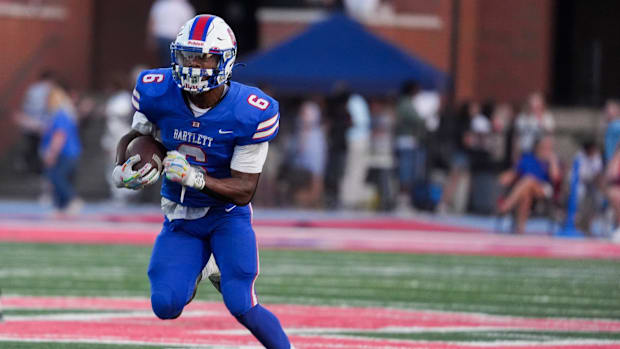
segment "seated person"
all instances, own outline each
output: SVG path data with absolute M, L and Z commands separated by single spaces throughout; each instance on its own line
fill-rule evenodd
M 534 199 L 543 198 L 550 198 L 553 194 L 553 183 L 556 183 L 560 178 L 560 173 L 558 161 L 553 149 L 553 138 L 550 136 L 544 136 L 536 142 L 533 153 L 524 153 L 521 157 L 516 167 L 505 172 L 500 177 L 500 184 L 504 186 L 514 185 L 505 200 L 501 201 L 498 206 L 498 213 L 503 214 L 517 207 L 515 232 L 518 234 L 524 233 L 525 228 L 525 224 L 529 216 Z
M 587 140 L 582 144 L 582 148 L 576 154 L 573 161 L 577 161 L 579 165 L 578 180 L 576 189 L 577 201 L 576 224 L 578 229 L 582 231 L 588 236 L 592 236 L 591 226 L 594 218 L 597 212 L 602 206 L 603 199 L 601 189 L 601 182 L 603 170 L 603 161 L 601 152 L 599 148 L 593 140 Z

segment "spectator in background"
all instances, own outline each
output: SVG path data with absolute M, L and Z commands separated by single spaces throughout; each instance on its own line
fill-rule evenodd
M 424 174 L 424 165 L 425 161 L 422 146 L 426 132 L 426 126 L 425 121 L 416 111 L 413 101 L 419 90 L 418 84 L 412 81 L 405 82 L 401 89 L 401 94 L 397 102 L 395 131 L 396 151 L 398 158 L 398 168 L 400 192 L 397 199 L 398 208 L 402 210 L 407 210 L 411 208 L 411 198 L 413 186 L 417 180 L 421 179 Z
M 394 167 L 393 146 L 393 134 L 394 118 L 393 111 L 385 100 L 374 99 L 371 103 L 372 126 L 370 154 L 371 154 L 369 162 L 371 177 L 377 188 L 377 208 L 382 211 L 387 211 L 392 209 L 394 204 L 393 186 L 392 175 Z
M 298 127 L 296 133 L 294 151 L 292 160 L 294 169 L 293 172 L 296 178 L 290 178 L 298 184 L 293 186 L 294 195 L 296 204 L 306 207 L 319 207 L 323 195 L 323 191 L 327 153 L 327 143 L 324 130 L 321 124 L 321 111 L 318 103 L 307 101 L 301 105 L 297 122 Z
M 16 165 L 18 170 L 35 173 L 41 173 L 42 169 L 40 158 L 36 156 L 43 131 L 44 131 L 49 118 L 48 103 L 49 94 L 55 82 L 55 75 L 50 71 L 44 71 L 39 76 L 37 80 L 28 87 L 22 105 L 22 110 L 14 115 L 14 120 L 20 129 L 22 134 L 22 138 L 25 142 L 23 152 L 20 156 Z
M 516 163 L 515 150 L 516 146 L 515 142 L 516 136 L 516 116 L 515 112 L 516 110 L 515 106 L 509 103 L 505 103 L 500 105 L 496 110 L 497 117 L 501 120 L 503 120 L 504 126 L 504 132 L 505 140 L 503 144 L 503 159 L 500 164 L 500 170 L 504 171 L 512 167 Z
M 614 99 L 609 99 L 605 105 L 605 115 L 607 123 L 607 127 L 605 133 L 605 147 L 604 151 L 605 161 L 607 163 L 609 162 L 616 151 L 620 142 L 620 100 Z
M 603 161 L 599 147 L 591 139 L 583 143 L 581 148 L 575 156 L 574 161 L 578 161 L 579 165 L 579 174 L 577 188 L 577 197 L 578 207 L 576 221 L 577 227 L 588 235 L 591 235 L 591 222 L 595 215 L 597 210 L 601 208 L 600 181 L 603 171 Z
M 480 104 L 477 102 L 471 102 L 469 106 L 469 117 L 471 121 L 470 124 L 470 130 L 478 136 L 480 137 L 484 137 L 491 133 L 492 129 L 491 123 L 489 119 L 492 114 L 483 114 Z M 478 141 L 477 146 L 481 146 L 485 141 Z M 494 108 L 488 107 L 488 111 L 490 111 Z
M 620 147 L 617 147 L 613 155 L 607 164 L 605 172 L 605 189 L 606 195 L 613 209 L 616 222 L 615 230 L 612 234 L 611 238 L 613 242 L 620 243 Z
M 518 116 L 516 120 L 516 133 L 518 145 L 517 149 L 520 154 L 532 152 L 536 141 L 539 138 L 544 134 L 553 133 L 555 126 L 555 122 L 553 116 L 546 108 L 546 104 L 542 93 L 534 93 L 529 97 L 526 111 Z
M 132 94 L 130 86 L 135 82 L 138 73 L 144 69 L 138 66 L 129 76 L 121 75 L 116 77 L 113 82 L 113 88 L 114 90 L 105 103 L 104 112 L 106 120 L 105 129 L 101 141 L 101 146 L 106 153 L 108 158 L 107 163 L 110 166 L 106 172 L 108 174 L 106 179 L 109 185 L 110 192 L 115 203 L 123 205 L 128 203 L 131 199 L 136 197 L 139 192 L 117 188 L 112 179 L 112 174 L 116 159 L 116 146 L 120 138 L 131 130 L 132 118 L 135 110 L 132 104 Z
M 77 197 L 72 183 L 78 159 L 81 152 L 81 148 L 75 111 L 70 98 L 62 88 L 55 86 L 50 91 L 48 99 L 48 109 L 50 113 L 50 117 L 43 134 L 39 150 L 45 169 L 45 174 L 53 188 L 53 202 L 58 214 L 74 214 L 79 211 L 82 203 Z
M 370 145 L 370 134 L 371 118 L 369 108 L 365 99 L 360 94 L 352 94 L 347 102 L 347 111 L 351 117 L 352 125 L 347 131 L 347 149 L 346 164 L 344 172 L 340 195 L 343 206 L 349 208 L 356 208 L 363 207 L 367 202 L 370 196 L 369 190 L 366 185 Z
M 487 108 L 488 115 L 483 114 L 480 104 L 477 102 L 470 102 L 468 114 L 470 121 L 469 130 L 465 136 L 467 138 L 471 139 L 468 144 L 471 169 L 473 171 L 487 171 L 491 167 L 490 162 L 490 153 L 489 144 L 492 137 L 492 125 L 490 119 L 492 107 Z
M 95 113 L 95 109 L 97 105 L 95 97 L 80 89 L 78 89 L 69 84 L 64 81 L 59 82 L 60 87 L 64 89 L 69 97 L 75 109 L 77 117 L 78 122 L 82 129 L 84 125 L 90 122 L 94 119 Z
M 188 20 L 197 14 L 191 4 L 186 0 L 156 0 L 153 4 L 150 10 L 148 26 L 149 42 L 155 45 L 157 52 L 159 63 L 161 67 L 166 67 L 170 66 L 170 44 L 176 37 L 180 29 Z
M 347 14 L 351 16 L 359 19 L 364 20 L 371 17 L 376 14 L 381 4 L 381 0 L 344 0 L 344 6 Z
M 327 168 L 330 170 L 326 172 L 324 184 L 325 192 L 325 203 L 328 208 L 339 208 L 341 203 L 339 195 L 340 193 L 340 186 L 342 181 L 348 148 L 348 144 L 346 134 L 352 123 L 351 118 L 347 106 L 350 95 L 346 90 L 341 89 L 326 100 L 326 118 L 328 139 L 327 144 L 328 149 L 327 156 Z
M 429 132 L 435 132 L 439 127 L 440 121 L 439 112 L 441 105 L 441 98 L 440 94 L 432 90 L 420 90 L 413 98 L 413 104 L 416 111 L 421 118 L 425 121 L 426 129 Z
M 497 169 L 502 156 L 503 146 L 502 142 L 503 138 L 503 126 L 499 120 L 492 120 L 496 108 L 494 102 L 488 102 L 481 108 L 477 102 L 470 105 L 471 129 L 470 131 L 473 143 L 469 151 L 470 163 L 470 186 L 469 191 L 476 195 L 468 195 L 468 210 L 474 213 L 481 214 L 490 214 L 496 211 L 496 203 L 499 192 L 497 185 Z
M 491 134 L 486 147 L 490 154 L 491 158 L 497 169 L 503 170 L 508 169 L 512 165 L 509 155 L 512 148 L 509 145 L 509 129 L 514 117 L 514 112 L 511 105 L 507 103 L 503 103 L 494 108 L 491 114 Z
M 460 108 L 455 120 L 453 121 L 452 134 L 453 150 L 450 155 L 448 180 L 446 182 L 438 209 L 440 213 L 450 212 L 459 213 L 465 212 L 467 206 L 469 195 L 470 171 L 470 156 L 475 143 L 475 138 L 471 128 L 472 120 L 477 113 L 476 107 L 472 107 L 473 102 L 464 102 Z
M 517 207 L 515 231 L 518 234 L 523 234 L 525 230 L 525 225 L 529 216 L 534 200 L 540 198 L 551 198 L 554 191 L 553 186 L 561 177 L 558 159 L 553 149 L 553 140 L 551 136 L 545 136 L 535 143 L 533 152 L 523 153 L 516 167 L 503 173 L 499 180 L 501 185 L 512 188 L 505 199 L 500 201 L 498 208 L 498 213 L 504 214 Z

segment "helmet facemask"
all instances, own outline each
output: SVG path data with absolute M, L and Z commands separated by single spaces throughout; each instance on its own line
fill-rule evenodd
M 201 48 L 180 45 L 173 42 L 171 45 L 171 57 L 173 78 L 179 87 L 191 93 L 201 93 L 215 88 L 226 82 L 230 77 L 236 54 L 235 49 L 221 50 L 212 49 L 207 53 L 203 53 Z

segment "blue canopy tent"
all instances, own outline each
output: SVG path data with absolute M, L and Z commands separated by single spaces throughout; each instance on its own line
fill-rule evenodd
M 398 91 L 402 83 L 408 80 L 417 81 L 421 88 L 443 90 L 447 85 L 447 75 L 417 58 L 411 56 L 367 31 L 357 22 L 342 14 L 336 14 L 323 21 L 315 24 L 299 35 L 265 52 L 260 52 L 241 60 L 247 66 L 234 68 L 233 79 L 255 85 L 264 84 L 282 94 L 313 93 L 329 93 L 343 85 L 356 92 L 382 95 Z

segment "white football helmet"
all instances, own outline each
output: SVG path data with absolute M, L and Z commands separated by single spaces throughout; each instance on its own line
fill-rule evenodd
M 217 87 L 230 79 L 237 52 L 237 43 L 233 32 L 222 18 L 212 15 L 198 15 L 185 23 L 175 40 L 171 45 L 171 57 L 173 78 L 179 87 L 191 93 L 201 93 Z M 205 64 L 214 58 L 217 60 L 217 66 L 212 68 L 205 68 Z

